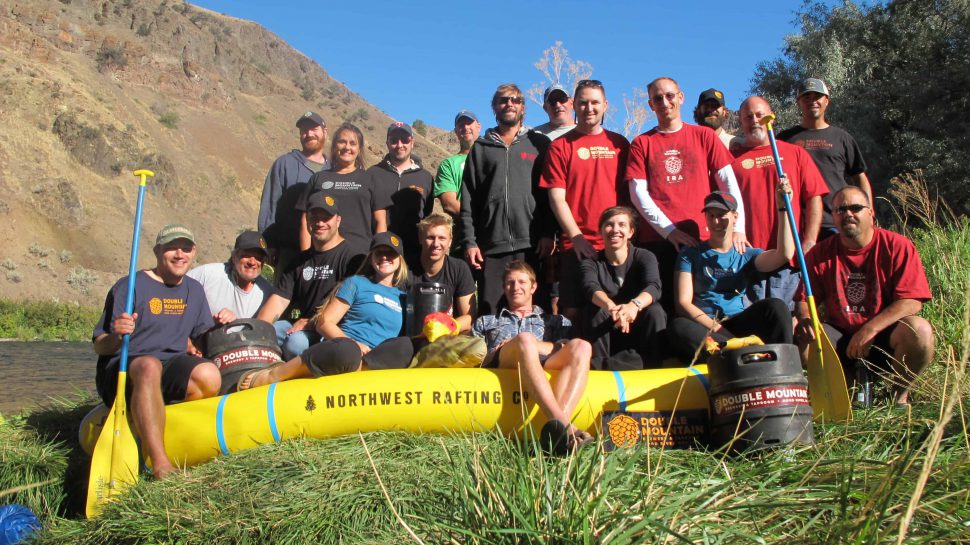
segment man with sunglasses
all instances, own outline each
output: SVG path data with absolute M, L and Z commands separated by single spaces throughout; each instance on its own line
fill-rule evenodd
M 662 284 L 661 304 L 668 314 L 673 313 L 673 276 L 678 251 L 685 247 L 693 247 L 709 237 L 703 212 L 705 197 L 714 190 L 726 191 L 739 203 L 733 237 L 734 247 L 742 254 L 748 245 L 745 233 L 745 208 L 731 164 L 732 157 L 712 129 L 683 122 L 681 115 L 684 96 L 676 81 L 668 77 L 659 77 L 648 85 L 649 105 L 657 116 L 658 126 L 636 137 L 631 145 L 625 176 L 634 206 L 644 218 L 644 224 L 638 229 L 640 245 L 654 253 L 658 260 Z
M 732 151 L 734 158 L 732 166 L 736 174 L 742 197 L 749 210 L 758 212 L 750 214 L 746 227 L 747 239 L 754 248 L 775 249 L 777 222 L 788 221 L 784 207 L 776 210 L 774 189 L 779 181 L 767 129 L 762 123 L 763 118 L 773 113 L 770 105 L 763 97 L 751 96 L 742 103 L 740 113 L 743 137 L 736 140 Z M 777 146 L 783 169 L 791 185 L 791 204 L 803 250 L 808 251 L 816 243 L 822 214 L 822 196 L 827 194 L 828 190 L 816 166 L 806 151 L 794 145 L 778 141 Z M 800 283 L 800 276 L 790 263 L 749 284 L 748 298 L 753 301 L 776 297 L 793 309 L 795 293 Z
M 583 259 L 593 259 L 604 246 L 598 223 L 601 215 L 606 209 L 628 202 L 623 175 L 629 144 L 622 135 L 604 129 L 601 125 L 608 106 L 603 84 L 597 80 L 581 80 L 577 84 L 573 101 L 576 107 L 578 123 L 575 128 L 552 142 L 545 161 L 540 186 L 548 189 L 551 209 L 561 228 L 562 249 L 558 268 L 560 275 L 559 306 L 563 314 L 575 322 L 579 316 L 579 310 L 583 308 L 580 264 Z
M 463 176 L 459 231 L 466 258 L 477 278 L 479 287 L 478 303 L 481 314 L 495 313 L 503 294 L 503 276 L 506 264 L 520 259 L 535 263 L 537 256 L 551 253 L 552 239 L 538 240 L 538 233 L 553 233 L 554 222 L 549 211 L 546 192 L 538 188 L 541 166 L 540 155 L 544 154 L 549 144 L 548 138 L 523 126 L 526 107 L 521 90 L 514 83 L 499 85 L 493 96 L 491 104 L 497 123 L 475 142 L 466 161 Z
M 891 377 L 893 401 L 898 405 L 908 404 L 910 388 L 916 376 L 932 361 L 935 348 L 933 330 L 928 321 L 918 316 L 923 303 L 932 298 L 921 259 L 913 243 L 906 237 L 874 226 L 874 216 L 868 194 L 862 188 L 847 186 L 836 192 L 833 198 L 833 219 L 839 234 L 820 242 L 806 256 L 806 264 L 815 297 L 824 308 L 824 329 L 835 346 L 844 367 L 863 359 Z M 815 338 L 808 307 L 802 290 L 797 310 L 796 336 L 804 351 Z
M 574 116 L 574 104 L 573 99 L 562 84 L 557 83 L 546 88 L 543 94 L 543 109 L 548 116 L 549 121 L 534 128 L 534 131 L 546 136 L 551 140 L 555 140 L 575 127 Z
M 367 174 L 371 176 L 375 187 L 391 195 L 391 206 L 387 208 L 387 220 L 388 230 L 399 235 L 403 241 L 405 261 L 412 267 L 418 263 L 420 255 L 420 246 L 418 238 L 417 225 L 420 220 L 431 214 L 433 208 L 432 175 L 413 158 L 414 136 L 412 128 L 406 123 L 396 122 L 389 125 L 386 141 L 388 152 L 380 162 L 368 169 Z
M 829 91 L 823 80 L 809 77 L 798 86 L 797 103 L 802 115 L 801 124 L 779 132 L 778 139 L 791 143 L 805 149 L 815 162 L 831 193 L 825 199 L 820 238 L 826 238 L 836 232 L 832 216 L 832 193 L 847 185 L 853 185 L 862 189 L 872 201 L 872 189 L 866 173 L 867 167 L 859 147 L 853 137 L 843 129 L 828 124 L 825 117 L 829 101 Z

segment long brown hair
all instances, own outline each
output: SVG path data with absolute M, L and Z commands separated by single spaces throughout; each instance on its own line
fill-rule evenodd
M 337 158 L 336 140 L 342 132 L 353 132 L 356 138 L 359 148 L 358 154 L 355 160 L 355 167 L 359 170 L 363 170 L 365 163 L 365 142 L 363 133 L 358 127 L 348 122 L 345 122 L 337 128 L 331 141 L 330 158 L 331 156 L 331 168 L 333 168 L 333 161 Z

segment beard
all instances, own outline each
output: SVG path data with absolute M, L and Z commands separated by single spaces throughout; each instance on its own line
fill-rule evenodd
M 312 154 L 320 152 L 324 146 L 324 142 L 316 138 L 308 138 L 301 141 L 302 147 L 304 152 L 308 154 Z
M 714 130 L 721 128 L 724 124 L 726 120 L 726 116 L 718 114 L 712 114 L 701 119 L 700 122 L 701 125 L 708 127 Z
M 761 141 L 765 140 L 767 137 L 767 132 L 764 126 L 757 124 L 750 129 L 750 140 Z
M 513 127 L 521 124 L 524 117 L 524 110 L 514 114 L 499 113 L 496 117 L 497 124 L 502 127 Z

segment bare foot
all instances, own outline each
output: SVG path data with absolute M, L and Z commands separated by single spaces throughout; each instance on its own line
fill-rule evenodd
M 163 463 L 165 464 L 157 464 L 153 466 L 153 475 L 156 480 L 162 480 L 166 478 L 172 474 L 178 472 L 178 469 L 168 462 Z

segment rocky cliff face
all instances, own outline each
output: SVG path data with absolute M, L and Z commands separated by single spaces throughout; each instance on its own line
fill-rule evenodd
M 258 25 L 222 15 L 181 2 L 149 0 L 9 0 L 0 5 L 0 223 L 5 231 L 0 253 L 0 298 L 58 299 L 98 305 L 109 285 L 126 272 L 137 182 L 130 171 L 146 167 L 158 173 L 146 198 L 140 266 L 150 266 L 154 233 L 165 224 L 177 220 L 190 226 L 200 239 L 198 263 L 225 259 L 238 230 L 254 227 L 264 175 L 275 156 L 300 145 L 293 121 L 306 110 L 319 111 L 333 128 L 346 119 L 363 128 L 367 142 L 368 165 L 383 155 L 385 129 L 393 120 L 326 73 L 322 67 Z M 431 170 L 450 152 L 430 140 L 418 137 L 416 150 Z

